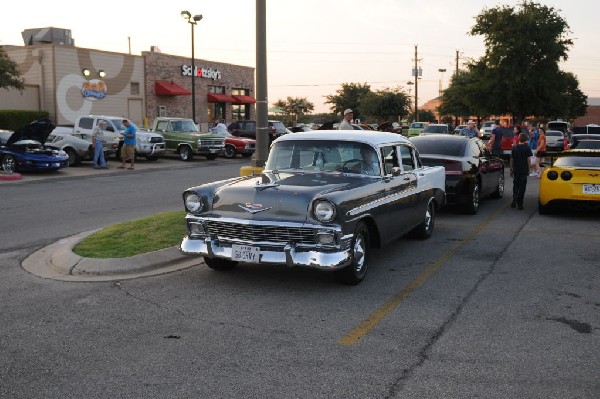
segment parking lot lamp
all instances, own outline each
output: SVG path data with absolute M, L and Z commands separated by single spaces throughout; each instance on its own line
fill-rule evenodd
M 195 102 L 195 79 L 196 71 L 195 67 L 194 42 L 194 26 L 203 18 L 202 15 L 194 15 L 193 18 L 190 12 L 183 10 L 185 11 L 181 11 L 181 15 L 191 26 L 191 62 L 192 74 L 191 72 L 192 80 L 192 118 L 195 124 L 196 123 Z

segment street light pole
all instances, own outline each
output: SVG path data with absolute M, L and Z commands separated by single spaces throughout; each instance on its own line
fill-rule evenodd
M 437 70 L 441 73 L 441 76 L 439 84 L 439 94 L 440 98 L 442 94 L 442 87 L 443 77 L 443 73 L 447 71 L 446 70 L 445 68 L 441 68 Z
M 191 53 L 192 83 L 192 117 L 194 124 L 196 123 L 195 100 L 195 79 L 196 73 L 194 47 L 195 49 L 194 40 L 194 26 L 204 17 L 201 15 L 194 15 L 193 18 L 190 12 L 183 10 L 185 11 L 181 11 L 181 15 L 191 26 L 191 43 L 192 49 Z

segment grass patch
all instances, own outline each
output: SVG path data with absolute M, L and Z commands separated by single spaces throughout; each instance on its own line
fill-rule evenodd
M 73 252 L 79 256 L 93 258 L 122 258 L 167 248 L 180 244 L 182 239 L 187 233 L 184 210 L 157 214 L 147 217 L 110 226 L 95 233 L 85 238 L 73 248 Z

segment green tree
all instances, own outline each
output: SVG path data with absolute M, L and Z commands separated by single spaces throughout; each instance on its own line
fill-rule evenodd
M 24 85 L 22 79 L 20 79 L 20 74 L 18 70 L 17 64 L 8 57 L 3 49 L 0 48 L 0 88 L 5 88 L 7 89 L 11 87 L 15 88 L 21 91 L 24 89 Z
M 396 120 L 407 115 L 410 104 L 409 96 L 399 88 L 392 89 L 388 88 L 386 89 L 374 92 L 368 92 L 361 98 L 359 106 L 362 114 L 374 117 L 383 120 L 393 119 Z
M 281 109 L 286 114 L 292 116 L 295 123 L 299 117 L 311 112 L 314 110 L 314 104 L 309 101 L 305 98 L 293 98 L 288 96 L 286 100 L 279 100 L 273 104 L 273 106 Z
M 343 83 L 340 89 L 337 90 L 335 95 L 327 95 L 326 98 L 325 104 L 333 104 L 330 108 L 334 114 L 342 115 L 344 110 L 349 108 L 354 111 L 354 116 L 357 117 L 361 115 L 360 108 L 360 102 L 363 96 L 371 92 L 369 84 L 351 83 Z
M 479 60 L 470 65 L 469 72 L 477 83 L 483 112 L 499 114 L 512 114 L 517 121 L 522 121 L 527 115 L 545 116 L 567 114 L 576 114 L 582 110 L 581 98 L 571 76 L 559 70 L 558 62 L 568 59 L 568 50 L 574 43 L 567 35 L 570 33 L 568 24 L 557 12 L 554 8 L 529 1 L 524 1 L 515 7 L 503 6 L 486 9 L 476 17 L 476 23 L 468 34 L 485 36 L 486 54 Z

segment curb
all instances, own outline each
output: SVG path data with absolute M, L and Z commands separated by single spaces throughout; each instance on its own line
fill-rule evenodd
M 22 179 L 22 175 L 19 173 L 13 172 L 15 173 L 0 173 L 0 180 L 9 181 L 19 180 Z
M 73 247 L 84 238 L 99 230 L 92 230 L 65 238 L 35 252 L 22 262 L 22 267 L 30 273 L 42 278 L 66 281 L 110 281 L 128 279 L 164 274 L 188 268 L 203 263 L 200 259 L 187 256 L 181 254 L 178 247 L 167 248 L 152 252 L 124 258 L 106 258 L 102 259 L 81 257 L 72 252 Z

